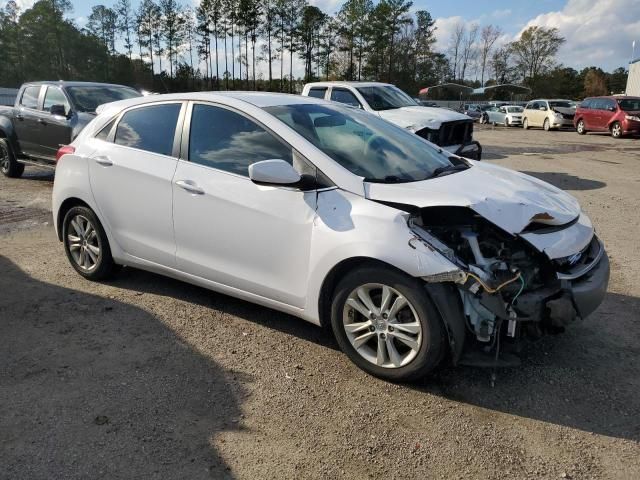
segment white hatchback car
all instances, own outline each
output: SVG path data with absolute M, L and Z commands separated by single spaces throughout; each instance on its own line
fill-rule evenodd
M 97 280 L 107 277 L 116 265 L 128 265 L 166 275 L 295 315 L 318 325 L 330 325 L 341 348 L 361 369 L 389 380 L 411 380 L 427 373 L 446 357 L 456 363 L 477 346 L 488 352 L 499 351 L 501 340 L 558 331 L 575 318 L 588 316 L 601 302 L 607 287 L 610 264 L 589 220 L 571 196 L 539 180 L 500 167 L 457 157 L 405 130 L 358 109 L 307 97 L 256 93 L 193 93 L 152 96 L 107 104 L 71 145 L 60 149 L 53 194 L 53 210 L 57 232 L 73 268 L 84 277 Z

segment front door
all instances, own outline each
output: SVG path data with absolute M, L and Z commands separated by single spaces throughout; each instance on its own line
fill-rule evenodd
M 188 146 L 182 154 L 186 158 L 179 160 L 173 183 L 175 236 L 177 248 L 177 265 L 180 270 L 227 286 L 297 307 L 303 307 L 306 291 L 310 246 L 316 199 L 316 192 L 304 192 L 297 189 L 258 186 L 248 178 L 248 166 L 255 162 L 270 159 L 281 159 L 296 165 L 294 151 L 265 127 L 255 122 L 240 112 L 216 105 L 196 103 L 192 107 L 190 131 L 182 134 L 188 137 Z
M 70 111 L 70 105 L 64 94 L 59 87 L 52 86 L 48 86 L 44 98 L 43 108 L 40 114 L 41 131 L 39 139 L 39 149 L 45 157 L 54 158 L 60 146 L 71 143 L 71 128 L 70 121 L 67 117 Z M 65 115 L 52 115 L 50 110 L 53 105 L 63 105 L 65 108 Z
M 175 134 L 182 103 L 172 102 L 135 107 L 125 112 L 114 130 L 107 136 L 107 140 L 94 140 L 95 150 L 88 161 L 89 167 L 91 188 L 102 217 L 107 223 L 118 245 L 128 254 L 140 259 L 171 267 L 175 267 L 175 246 L 172 217 L 172 180 L 176 167 L 179 136 Z

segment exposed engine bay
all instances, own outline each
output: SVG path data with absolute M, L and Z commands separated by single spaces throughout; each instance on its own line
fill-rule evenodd
M 537 338 L 545 333 L 559 333 L 564 326 L 580 316 L 574 304 L 572 296 L 565 288 L 557 273 L 582 261 L 588 261 L 589 251 L 581 252 L 570 259 L 551 260 L 519 236 L 505 232 L 469 208 L 463 207 L 427 207 L 410 217 L 410 225 L 415 233 L 427 244 L 449 259 L 460 270 L 423 278 L 429 283 L 442 282 L 454 282 L 460 295 L 468 330 L 478 342 L 485 344 L 494 343 L 500 335 L 514 338 L 529 337 Z M 526 231 L 544 230 L 547 226 L 533 222 Z

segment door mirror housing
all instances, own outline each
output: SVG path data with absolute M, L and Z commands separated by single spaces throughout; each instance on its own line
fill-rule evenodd
M 547 107 L 543 106 L 542 106 L 538 109 L 541 111 L 547 111 Z
M 288 162 L 280 159 L 273 159 L 256 162 L 252 164 L 248 167 L 249 177 L 253 182 L 259 185 L 272 186 L 286 186 L 295 187 L 300 184 L 302 177 Z
M 53 115 L 67 117 L 67 113 L 64 105 L 60 104 L 55 104 L 50 107 L 49 111 L 51 115 Z

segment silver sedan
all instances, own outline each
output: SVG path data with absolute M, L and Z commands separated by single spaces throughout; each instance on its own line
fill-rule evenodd
M 522 125 L 522 117 L 523 109 L 521 106 L 509 105 L 505 105 L 507 106 L 493 107 L 485 111 L 481 120 L 481 123 L 501 124 L 507 126 L 515 125 L 520 126 Z

